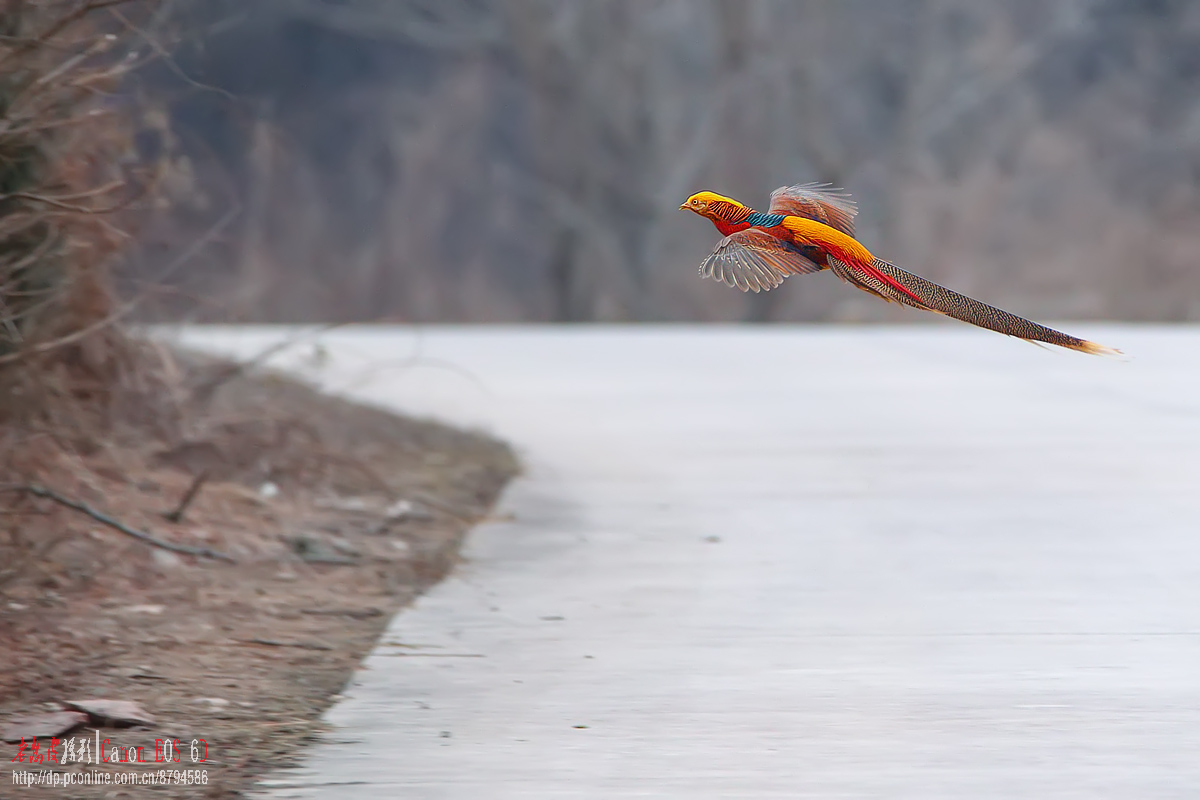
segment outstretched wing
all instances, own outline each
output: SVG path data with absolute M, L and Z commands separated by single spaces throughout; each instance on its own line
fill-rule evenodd
M 787 187 L 781 187 L 772 192 L 769 213 L 804 217 L 830 226 L 849 236 L 854 237 L 854 219 L 857 213 L 856 203 L 842 189 L 832 188 L 830 184 L 814 183 L 806 183 Z
M 887 300 L 938 313 L 987 329 L 1029 341 L 1046 343 L 1091 354 L 1108 355 L 1120 355 L 1119 351 L 1055 330 L 960 294 L 879 259 L 874 259 L 873 268 L 888 278 L 895 281 L 915 296 L 917 301 L 869 274 L 853 270 L 835 257 L 829 256 L 828 261 L 831 270 L 843 280 L 863 290 Z
M 780 285 L 788 275 L 816 272 L 824 268 L 806 257 L 799 248 L 776 238 L 760 229 L 747 229 L 730 235 L 721 240 L 713 251 L 701 264 L 699 272 L 702 277 L 710 277 L 742 291 L 768 291 Z

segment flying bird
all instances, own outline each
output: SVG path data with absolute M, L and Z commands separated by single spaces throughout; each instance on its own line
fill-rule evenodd
M 693 195 L 679 207 L 710 219 L 724 237 L 701 265 L 700 274 L 744 291 L 768 291 L 779 286 L 788 276 L 830 269 L 839 279 L 882 299 L 941 314 L 1007 335 L 1097 355 L 1119 355 L 1119 351 L 1055 330 L 962 295 L 881 260 L 854 238 L 855 203 L 844 193 L 825 184 L 809 183 L 775 189 L 767 213 L 759 212 L 725 196 L 705 191 Z

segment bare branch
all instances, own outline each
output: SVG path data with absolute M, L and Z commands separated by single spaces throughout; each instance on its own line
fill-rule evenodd
M 131 299 L 106 317 L 67 335 L 0 356 L 0 366 L 21 361 L 31 357 L 44 354 L 75 343 L 129 315 L 144 301 L 147 294 L 143 293 Z M 203 235 L 196 240 L 181 254 L 159 273 L 157 280 L 164 281 L 176 272 L 209 243 L 236 217 L 241 208 L 234 206 Z
M 187 509 L 197 496 L 204 485 L 207 481 L 209 476 L 207 471 L 201 471 L 195 477 L 176 508 L 163 515 L 169 522 L 178 523 L 182 520 Z
M 131 2 L 131 0 L 93 0 L 60 18 L 45 31 L 29 40 L 24 44 L 0 57 L 0 66 L 5 65 L 10 59 L 21 56 L 42 45 L 70 26 L 79 21 L 94 11 L 109 7 Z
M 235 559 L 227 554 L 205 547 L 196 547 L 169 542 L 133 528 L 108 515 L 98 511 L 86 504 L 66 497 L 45 487 L 35 484 L 28 484 L 14 489 L 38 497 L 47 499 L 88 516 L 100 523 L 149 545 L 173 552 L 236 563 Z

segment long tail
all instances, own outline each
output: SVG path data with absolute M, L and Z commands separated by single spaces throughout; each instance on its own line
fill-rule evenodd
M 1121 355 L 1120 351 L 1055 330 L 965 296 L 901 269 L 890 263 L 877 258 L 873 262 L 874 269 L 903 286 L 907 291 L 903 293 L 872 276 L 863 272 L 854 270 L 831 256 L 828 260 L 832 271 L 845 281 L 887 300 L 946 315 L 983 328 L 1030 341 L 1042 342 L 1094 355 Z

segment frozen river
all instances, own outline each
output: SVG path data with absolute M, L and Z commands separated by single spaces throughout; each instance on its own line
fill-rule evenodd
M 512 442 L 528 469 L 505 494 L 500 510 L 514 516 L 476 529 L 454 574 L 398 617 L 328 718 L 335 728 L 296 771 L 271 776 L 268 793 L 274 798 L 954 798 L 1194 798 L 1200 795 L 1200 328 L 1068 327 L 1135 356 L 1129 363 L 1043 349 L 962 328 L 401 328 L 345 330 L 325 335 L 320 360 L 307 343 L 281 358 L 336 390 L 400 410 L 485 429 Z M 231 329 L 188 332 L 184 340 L 247 355 L 276 340 L 279 332 Z

